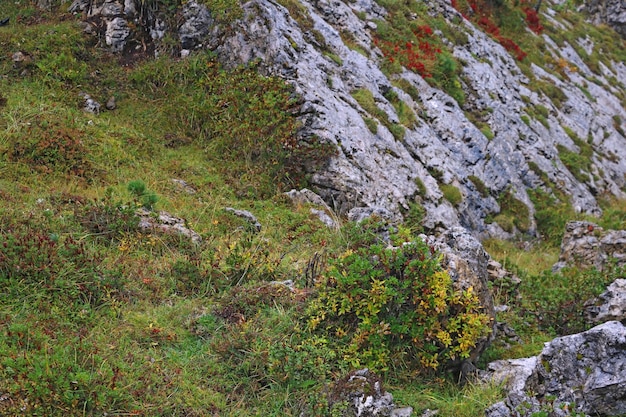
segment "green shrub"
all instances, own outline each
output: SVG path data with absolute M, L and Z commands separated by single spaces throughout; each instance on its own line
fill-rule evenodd
M 426 215 L 426 210 L 422 205 L 417 202 L 411 202 L 408 204 L 409 208 L 404 215 L 404 223 L 406 227 L 408 227 L 411 233 L 414 234 L 423 233 L 423 228 L 422 223 Z
M 391 123 L 387 115 L 383 110 L 379 108 L 371 91 L 363 88 L 351 92 L 354 98 L 364 110 L 377 119 L 390 131 L 396 140 L 402 140 L 405 133 L 404 127 L 402 125 Z M 412 110 L 408 109 L 406 110 L 410 111 Z
M 465 92 L 459 78 L 460 68 L 455 59 L 450 53 L 446 51 L 437 56 L 436 64 L 433 73 L 434 84 L 440 87 L 453 98 L 456 100 L 459 106 L 463 106 L 465 102 Z
M 452 205 L 456 206 L 456 205 L 460 204 L 463 198 L 460 190 L 455 186 L 451 184 L 441 184 L 440 187 L 445 199 L 449 201 Z
M 468 178 L 474 185 L 479 193 L 481 194 L 481 196 L 485 198 L 489 196 L 489 190 L 484 183 L 479 177 L 473 175 L 469 175 Z
M 420 97 L 419 92 L 415 86 L 409 81 L 404 78 L 399 78 L 392 81 L 393 84 L 404 91 L 406 93 L 417 103 L 422 102 Z
M 207 156 L 213 164 L 219 167 L 231 184 L 240 193 L 247 193 L 252 198 L 262 198 L 275 195 L 277 191 L 286 188 L 300 188 L 306 185 L 308 173 L 325 163 L 337 150 L 333 144 L 320 141 L 317 136 L 301 137 L 298 133 L 300 126 L 296 116 L 299 104 L 299 100 L 291 86 L 279 78 L 261 76 L 253 65 L 226 70 L 208 56 L 197 55 L 177 64 L 164 58 L 146 64 L 132 72 L 131 82 L 145 89 L 148 97 L 164 101 L 160 115 L 184 135 L 207 148 Z
M 530 213 L 528 207 L 521 201 L 515 198 L 512 190 L 507 190 L 506 192 L 502 193 L 498 199 L 498 203 L 500 204 L 500 213 L 497 217 L 501 220 L 497 222 L 504 228 L 507 221 L 512 223 L 519 231 L 526 232 L 530 230 L 531 224 Z
M 591 180 L 587 171 L 590 169 L 591 160 L 581 153 L 570 150 L 563 145 L 557 144 L 557 149 L 559 154 L 559 158 L 562 162 L 577 180 L 584 183 Z
M 83 242 L 69 237 L 61 239 L 55 234 L 27 227 L 16 227 L 0 232 L 0 296 L 0 300 L 11 302 L 22 299 L 27 296 L 33 297 L 33 303 L 38 296 L 41 300 L 40 309 L 44 305 L 55 305 L 67 308 L 75 304 L 99 305 L 118 288 L 118 281 L 113 271 L 100 271 L 99 266 L 102 260 L 91 252 Z
M 558 196 L 538 188 L 533 190 L 529 190 L 529 196 L 535 208 L 535 216 L 538 233 L 545 242 L 554 247 L 560 246 L 567 222 L 577 217 L 573 209 L 566 196 L 561 192 L 556 193 Z
M 9 143 L 13 144 L 8 154 L 9 160 L 24 163 L 40 173 L 61 173 L 91 179 L 96 174 L 88 157 L 89 153 L 84 143 L 85 136 L 84 132 L 72 126 L 71 121 L 49 120 L 40 116 L 31 121 L 20 131 L 9 136 Z
M 618 230 L 622 230 L 626 229 L 626 201 L 613 198 L 603 198 L 598 201 L 604 213 L 598 223 L 605 229 Z
M 225 23 L 229 23 L 235 20 L 243 17 L 243 10 L 240 5 L 237 1 L 229 0 L 202 0 L 201 2 L 206 5 L 211 12 L 211 16 L 218 20 L 218 22 Z
M 400 123 L 410 129 L 414 127 L 417 123 L 417 119 L 415 114 L 413 110 L 402 100 L 399 97 L 391 88 L 387 93 L 384 94 L 385 97 L 393 106 L 399 119 Z
M 430 248 L 420 241 L 394 249 L 384 249 L 379 245 L 364 246 L 353 252 L 349 251 L 339 258 L 331 262 L 323 281 L 319 283 L 317 298 L 311 301 L 308 311 L 308 328 L 319 334 L 333 335 L 338 341 L 340 356 L 352 369 L 365 366 L 378 371 L 386 371 L 393 364 L 403 364 L 415 370 L 422 371 L 440 368 L 449 361 L 467 358 L 478 340 L 488 333 L 488 316 L 482 313 L 477 295 L 470 290 L 464 291 L 454 291 L 450 276 L 441 269 L 438 257 L 433 255 Z
M 541 328 L 562 335 L 571 334 L 583 331 L 590 327 L 585 321 L 584 317 L 585 303 L 605 290 L 607 286 L 616 279 L 624 276 L 624 269 L 612 267 L 605 271 L 599 271 L 594 268 L 582 268 L 574 266 L 565 268 L 557 273 L 547 271 L 536 276 L 526 276 L 522 281 L 520 289 L 523 295 L 523 305 L 527 311 L 535 316 Z
M 493 132 L 490 128 L 489 126 L 484 126 L 480 129 L 481 131 L 481 132 L 488 140 L 492 140 L 495 136 Z
M 363 119 L 370 132 L 374 134 L 377 134 L 378 130 L 378 123 L 373 119 L 368 117 L 364 117 Z
M 154 193 L 148 190 L 147 189 L 145 183 L 141 180 L 134 180 L 129 182 L 127 186 L 128 191 L 137 199 L 140 201 L 143 207 L 149 210 L 153 209 L 158 200 L 158 196 Z

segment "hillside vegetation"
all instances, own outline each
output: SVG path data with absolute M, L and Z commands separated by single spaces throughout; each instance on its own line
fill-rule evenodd
M 437 255 L 420 243 L 390 251 L 378 232 L 389 227 L 394 246 L 413 241 L 420 228 L 418 207 L 406 223 L 391 227 L 377 218 L 356 225 L 334 215 L 337 228 L 329 228 L 310 212 L 310 206 L 294 204 L 283 192 L 308 185 L 304 165 L 320 167 L 333 150 L 320 144 L 304 146 L 296 141 L 298 97 L 283 80 L 259 75 L 253 66 L 227 70 L 208 52 L 196 52 L 186 59 L 110 54 L 82 33 L 77 17 L 66 13 L 62 7 L 46 13 L 27 1 L 0 3 L 0 18 L 10 17 L 10 24 L 0 28 L 0 416 L 254 416 L 342 415 L 345 404 L 328 404 L 334 382 L 352 370 L 367 366 L 378 373 L 398 404 L 440 410 L 440 416 L 478 416 L 502 395 L 498 387 L 470 383 L 461 388 L 446 363 L 465 358 L 475 340 L 489 330 L 472 292 L 455 293 Z M 537 217 L 549 238 L 525 251 L 512 242 L 490 241 L 485 243 L 492 256 L 523 278 L 520 288 L 493 288 L 497 303 L 512 307 L 501 316 L 521 335 L 522 343 L 494 344 L 482 361 L 533 354 L 551 337 L 585 328 L 580 316 L 581 304 L 619 274 L 574 269 L 555 274 L 548 272 L 558 255 L 559 232 L 573 212 L 556 204 L 545 204 Z M 140 229 L 138 212 L 143 207 L 154 219 L 161 210 L 186 220 L 186 225 L 201 235 L 203 241 L 194 244 L 187 236 Z M 624 204 L 607 199 L 602 226 L 626 228 Z M 94 114 L 83 111 L 83 92 L 103 103 L 114 96 L 117 108 Z M 432 81 L 460 96 L 452 60 L 437 64 L 450 70 Z M 227 207 L 249 211 L 259 219 L 261 230 L 228 211 Z M 293 280 L 293 287 L 275 281 Z

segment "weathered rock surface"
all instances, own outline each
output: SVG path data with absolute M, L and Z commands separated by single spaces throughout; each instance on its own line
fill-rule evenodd
M 470 356 L 470 361 L 476 361 L 482 352 L 486 349 L 493 339 L 495 332 L 495 313 L 492 296 L 489 286 L 489 267 L 490 257 L 486 252 L 480 242 L 465 229 L 460 227 L 454 227 L 437 237 L 421 235 L 422 239 L 443 255 L 442 265 L 449 273 L 454 283 L 455 289 L 467 290 L 470 286 L 478 296 L 484 312 L 491 318 L 492 333 L 479 341 Z
M 614 152 L 623 140 L 608 118 L 625 113 L 617 98 L 608 92 L 592 91 L 596 101 L 589 100 L 575 85 L 556 80 L 541 68 L 533 67 L 536 77 L 558 85 L 567 97 L 564 108 L 554 105 L 547 96 L 535 93 L 526 86 L 529 81 L 520 71 L 511 56 L 500 46 L 465 22 L 458 28 L 468 33 L 468 44 L 454 47 L 454 54 L 465 62 L 464 73 L 468 91 L 476 92 L 470 101 L 477 110 L 491 108 L 488 123 L 496 136 L 490 141 L 467 118 L 456 102 L 444 93 L 431 87 L 418 75 L 407 71 L 397 76 L 410 82 L 419 93 L 418 101 L 396 88 L 378 68 L 379 53 L 371 48 L 372 32 L 369 20 L 384 16 L 384 11 L 373 2 L 361 1 L 352 6 L 339 2 L 303 2 L 308 8 L 316 30 L 323 35 L 327 47 L 341 59 L 341 65 L 320 53 L 306 32 L 299 29 L 281 6 L 254 0 L 244 5 L 247 15 L 256 23 L 236 26 L 237 36 L 225 40 L 216 50 L 225 61 L 235 63 L 260 58 L 269 73 L 277 74 L 293 81 L 305 100 L 303 119 L 306 127 L 304 135 L 314 135 L 337 145 L 341 151 L 325 170 L 313 176 L 313 180 L 323 198 L 335 203 L 339 211 L 350 215 L 362 209 L 389 213 L 392 217 L 416 198 L 427 209 L 426 228 L 447 227 L 460 224 L 480 234 L 506 235 L 496 224 L 486 225 L 483 218 L 500 210 L 499 204 L 492 196 L 512 189 L 516 198 L 533 209 L 525 189 L 540 186 L 543 182 L 529 166 L 530 161 L 570 195 L 573 203 L 579 210 L 591 213 L 600 212 L 593 193 L 604 188 L 621 195 L 626 164 L 598 162 L 598 168 L 607 169 L 617 175 L 605 175 L 592 186 L 580 183 L 558 159 L 557 143 L 575 151 L 576 147 L 563 128 L 570 128 L 582 137 L 592 136 L 599 149 L 609 145 Z M 378 106 L 386 112 L 391 121 L 399 119 L 384 93 L 392 90 L 414 110 L 421 109 L 422 124 L 407 131 L 403 141 L 397 141 L 383 125 L 372 135 L 362 118 L 370 116 L 349 94 L 357 88 L 365 88 L 371 91 Z M 548 106 L 552 112 L 549 129 L 534 120 L 528 125 L 521 120 L 526 102 Z M 463 201 L 455 207 L 442 198 L 441 184 L 452 184 L 461 190 Z M 369 54 L 370 59 L 345 46 L 338 33 L 348 27 L 353 37 Z M 432 2 L 433 12 L 451 19 L 459 16 L 446 2 Z M 490 192 L 485 197 L 468 178 L 473 175 L 480 178 Z M 422 197 L 415 182 L 419 177 L 428 191 Z M 558 48 L 549 51 L 557 57 L 562 53 Z M 365 13 L 365 19 L 356 18 L 355 12 Z M 497 70 L 485 61 L 498 62 Z M 431 172 L 439 172 L 438 178 L 432 177 Z
M 83 110 L 86 112 L 94 114 L 99 114 L 101 109 L 101 104 L 90 96 L 89 94 L 85 93 L 80 93 L 80 96 L 83 100 Z
M 179 27 L 178 32 L 182 48 L 187 50 L 201 46 L 201 42 L 205 39 L 211 29 L 214 25 L 214 22 L 207 8 L 199 4 L 194 0 L 193 0 L 183 5 L 182 15 L 185 20 L 183 24 Z
M 626 39 L 626 3 L 622 0 L 587 0 L 585 3 L 585 8 L 587 12 L 591 14 L 596 23 L 605 23 L 612 27 Z
M 601 66 L 601 74 L 592 72 L 569 43 L 555 43 L 545 34 L 546 55 L 575 64 L 577 69 L 558 79 L 553 72 L 532 64 L 533 80 L 522 73 L 515 60 L 501 45 L 468 22 L 445 0 L 426 2 L 431 14 L 441 16 L 467 37 L 467 42 L 459 45 L 447 40 L 455 56 L 464 63 L 462 77 L 466 100 L 462 107 L 450 96 L 431 86 L 417 74 L 406 70 L 391 79 L 380 70 L 382 55 L 373 42 L 378 19 L 385 19 L 386 11 L 373 0 L 344 1 L 300 0 L 310 18 L 310 27 L 301 27 L 285 7 L 267 0 L 251 0 L 243 3 L 244 17 L 227 28 L 218 29 L 206 7 L 192 0 L 181 8 L 182 21 L 176 30 L 185 51 L 202 46 L 214 50 L 223 63 L 232 66 L 257 60 L 262 71 L 288 79 L 303 100 L 301 141 L 317 139 L 337 146 L 338 152 L 324 168 L 311 176 L 314 189 L 338 213 L 357 220 L 373 213 L 398 221 L 410 204 L 417 203 L 425 207 L 424 227 L 434 231 L 462 225 L 480 237 L 511 237 L 516 229 L 506 231 L 495 222 L 486 223 L 502 210 L 497 197 L 506 191 L 529 208 L 528 233 L 535 233 L 534 208 L 526 190 L 547 186 L 549 182 L 569 196 L 571 204 L 580 212 L 595 214 L 601 213 L 595 196 L 606 193 L 625 198 L 626 175 L 626 111 L 620 98 L 626 83 L 626 64 L 619 62 Z M 401 120 L 387 97 L 393 91 L 417 117 L 419 123 L 407 128 L 403 139 L 398 141 L 382 123 L 373 134 L 365 123 L 364 118 L 376 119 L 352 97 L 353 91 L 366 88 L 393 124 Z M 587 139 L 594 152 L 586 181 L 578 178 L 559 159 L 559 149 L 581 151 L 569 134 Z M 93 16 L 97 12 L 111 20 L 139 14 L 128 9 L 132 2 L 75 0 L 72 8 Z M 537 90 L 532 83 L 546 81 L 563 93 L 558 101 Z M 155 16 L 141 20 L 157 40 L 165 21 Z M 445 199 L 441 186 L 450 184 L 459 190 L 463 199 L 454 205 Z M 489 140 L 466 114 L 479 113 L 494 135 Z M 544 124 L 534 119 L 527 109 L 542 105 L 549 113 Z M 400 79 L 412 86 L 417 93 L 411 96 L 391 83 Z M 347 46 L 341 36 L 347 33 L 363 54 Z M 579 42 L 590 55 L 597 47 L 586 38 Z M 545 1 L 542 9 L 550 15 L 553 2 Z M 619 0 L 604 0 L 610 10 Z
M 594 267 L 600 270 L 604 269 L 608 263 L 618 266 L 626 265 L 626 231 L 617 231 L 611 230 L 607 231 L 592 222 L 582 221 L 573 221 L 566 224 L 566 229 L 561 246 L 561 251 L 558 262 L 553 266 L 553 270 L 556 271 L 566 266 L 573 266 Z
M 398 408 L 394 404 L 392 394 L 383 390 L 380 379 L 373 374 L 366 368 L 351 373 L 344 378 L 337 382 L 331 390 L 329 397 L 329 402 L 331 406 L 345 401 L 348 405 L 349 410 L 343 410 L 349 412 L 356 417 L 410 417 L 413 413 L 412 407 Z
M 164 211 L 162 211 L 157 214 L 144 209 L 140 209 L 136 212 L 139 219 L 139 229 L 147 233 L 158 232 L 168 234 L 172 234 L 184 236 L 190 239 L 193 243 L 198 244 L 202 242 L 202 237 L 196 232 L 187 227 L 186 222 L 184 219 L 176 217 Z
M 617 279 L 599 296 L 595 299 L 588 302 L 585 309 L 585 318 L 588 323 L 602 323 L 607 321 L 616 320 L 621 321 L 626 319 L 626 279 Z
M 231 213 L 236 216 L 241 218 L 247 221 L 254 230 L 256 232 L 260 232 L 262 228 L 261 224 L 256 217 L 250 212 L 246 210 L 240 210 L 228 207 L 223 210 Z
M 501 382 L 506 382 L 509 393 L 505 401 L 495 404 L 486 411 L 487 417 L 526 417 L 548 408 L 554 416 L 566 416 L 573 412 L 589 415 L 611 416 L 624 415 L 626 411 L 626 329 L 621 322 L 611 321 L 595 327 L 585 332 L 555 339 L 547 344 L 539 356 L 531 358 L 495 362 L 490 364 L 491 378 Z
M 113 52 L 118 52 L 123 50 L 126 43 L 126 40 L 130 34 L 130 29 L 128 23 L 124 18 L 120 17 L 114 17 L 113 19 L 107 22 L 106 27 L 105 38 L 106 44 L 110 46 Z
M 327 226 L 332 229 L 337 229 L 339 225 L 332 210 L 322 198 L 309 189 L 305 188 L 299 191 L 294 189 L 284 194 L 289 197 L 295 205 L 301 205 L 308 204 L 319 207 L 317 208 L 310 207 L 310 213 L 316 216 Z

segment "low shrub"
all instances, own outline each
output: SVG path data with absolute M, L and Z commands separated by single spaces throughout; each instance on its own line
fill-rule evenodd
M 535 276 L 526 276 L 520 286 L 520 291 L 523 295 L 523 312 L 534 315 L 540 327 L 559 335 L 564 335 L 576 333 L 586 330 L 591 326 L 584 321 L 585 303 L 603 292 L 609 284 L 619 277 L 623 277 L 625 271 L 621 268 L 611 267 L 605 271 L 599 271 L 594 268 L 581 268 L 577 266 L 572 266 L 555 273 L 548 271 Z
M 111 195 L 107 195 L 104 199 L 91 201 L 84 206 L 77 207 L 74 212 L 74 216 L 87 231 L 93 234 L 96 239 L 111 242 L 117 242 L 126 234 L 138 231 L 139 225 L 139 218 L 136 213 L 138 206 L 133 203 L 124 203 L 120 201 L 113 201 Z
M 113 271 L 104 271 L 100 269 L 101 259 L 88 249 L 84 243 L 71 237 L 61 238 L 57 234 L 20 226 L 13 228 L 9 228 L 0 232 L 0 298 L 6 302 L 12 302 L 27 296 L 41 299 L 40 308 L 48 308 L 53 305 L 66 307 L 83 304 L 97 306 L 103 303 L 113 293 L 121 289 L 121 283 Z
M 481 196 L 485 198 L 489 196 L 489 190 L 482 180 L 478 177 L 473 175 L 471 175 L 467 177 L 474 185 L 476 189 L 481 195 Z
M 140 202 L 143 207 L 151 211 L 158 200 L 158 196 L 153 192 L 147 189 L 145 183 L 141 180 L 134 180 L 129 182 L 127 186 L 128 191 Z
M 17 134 L 9 136 L 9 143 L 13 144 L 8 154 L 9 160 L 26 164 L 35 170 L 42 173 L 61 173 L 91 179 L 94 175 L 94 170 L 88 156 L 88 150 L 83 141 L 84 133 L 80 130 L 71 126 L 68 121 L 48 120 L 44 118 L 35 118 Z
M 391 366 L 402 364 L 418 372 L 423 372 L 440 368 L 449 361 L 467 358 L 478 340 L 488 333 L 488 316 L 482 312 L 477 295 L 470 289 L 466 291 L 453 290 L 451 277 L 440 268 L 439 259 L 427 245 L 420 241 L 392 249 L 385 249 L 380 245 L 372 245 L 349 251 L 339 258 L 331 262 L 323 280 L 319 284 L 317 297 L 311 301 L 308 310 L 308 328 L 316 334 L 327 334 L 340 341 L 338 352 L 341 358 L 349 367 L 356 368 L 365 366 L 376 371 L 386 371 Z
M 501 220 L 510 219 L 510 222 L 520 231 L 524 233 L 529 231 L 531 226 L 530 212 L 527 206 L 521 201 L 516 198 L 512 190 L 508 190 L 500 195 L 497 202 L 500 204 L 500 215 Z
M 452 205 L 456 206 L 461 203 L 463 199 L 461 191 L 455 186 L 451 184 L 441 184 L 440 187 L 445 199 L 451 203 Z

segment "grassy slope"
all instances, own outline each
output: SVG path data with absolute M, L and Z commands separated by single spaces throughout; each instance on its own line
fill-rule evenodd
M 179 63 L 166 59 L 122 68 L 115 58 L 88 44 L 72 16 L 41 13 L 26 5 L 2 2 L 0 16 L 12 16 L 12 25 L 0 29 L 0 95 L 7 100 L 0 108 L 0 237 L 13 251 L 3 250 L 0 274 L 0 391 L 0 414 L 5 415 L 177 415 L 293 415 L 323 387 L 324 380 L 285 382 L 270 361 L 274 347 L 288 345 L 304 299 L 259 289 L 260 282 L 294 278 L 300 287 L 305 264 L 315 252 L 341 253 L 346 245 L 345 232 L 328 230 L 303 207 L 294 207 L 279 192 L 298 178 L 281 176 L 271 169 L 277 160 L 255 154 L 255 140 L 272 136 L 257 130 L 269 120 L 276 122 L 279 144 L 290 138 L 296 125 L 281 110 L 257 116 L 254 99 L 262 96 L 278 110 L 290 108 L 281 83 L 254 76 L 252 72 L 224 73 L 205 55 Z M 441 416 L 477 416 L 500 395 L 498 389 L 471 386 L 461 390 L 440 376 L 410 381 L 389 374 L 388 385 L 399 403 L 421 408 L 439 408 Z M 132 208 L 145 198 L 128 190 L 128 183 L 139 180 L 159 198 L 155 207 L 185 218 L 205 239 L 198 248 L 178 237 L 138 233 L 133 227 Z M 104 103 L 111 94 L 117 98 L 118 109 L 95 116 L 81 111 L 79 93 L 83 90 Z M 252 211 L 263 225 L 261 233 L 255 234 L 242 220 L 222 211 L 228 206 Z M 492 245 L 499 259 L 514 259 L 513 264 L 524 267 L 514 247 Z M 10 57 L 18 50 L 33 57 L 32 63 L 15 67 Z M 551 330 L 531 330 L 522 335 L 528 341 L 548 338 Z M 181 178 L 199 190 L 196 194 L 186 194 L 170 179 Z M 517 352 L 494 348 L 491 357 L 530 353 L 522 345 Z M 256 94 L 234 93 L 228 84 L 245 85 Z M 229 109 L 243 107 L 243 115 Z

